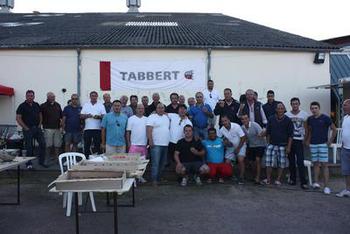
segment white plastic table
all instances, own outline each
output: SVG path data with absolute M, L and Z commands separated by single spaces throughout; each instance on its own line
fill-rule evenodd
M 79 234 L 80 230 L 79 225 L 79 215 L 82 213 L 79 213 L 78 194 L 78 193 L 83 192 L 105 193 L 113 193 L 113 204 L 114 210 L 113 208 L 114 218 L 114 233 L 117 234 L 118 232 L 118 214 L 117 210 L 118 206 L 117 201 L 117 196 L 129 192 L 132 187 L 133 189 L 133 185 L 135 180 L 134 178 L 129 178 L 128 180 L 127 178 L 121 189 L 102 189 L 104 190 L 91 188 L 87 190 L 56 190 L 56 187 L 54 187 L 49 191 L 59 193 L 64 192 L 70 192 L 74 193 L 75 201 L 75 216 L 76 230 L 76 234 Z
M 20 165 L 32 160 L 33 160 L 37 157 L 16 157 L 13 161 L 9 162 L 4 162 L 0 163 L 0 172 L 16 167 L 17 167 L 17 200 L 16 202 L 6 203 L 0 203 L 0 205 L 20 205 Z

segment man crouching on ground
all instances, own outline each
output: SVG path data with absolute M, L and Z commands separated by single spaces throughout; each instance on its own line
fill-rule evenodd
M 192 174 L 197 185 L 202 185 L 200 175 L 208 174 L 209 170 L 208 166 L 202 162 L 205 155 L 205 151 L 203 146 L 200 140 L 196 140 L 193 136 L 193 127 L 190 125 L 186 125 L 184 128 L 184 133 L 185 137 L 178 141 L 175 150 L 174 157 L 176 164 L 176 173 L 182 177 L 181 186 L 186 186 L 188 181 L 189 175 Z

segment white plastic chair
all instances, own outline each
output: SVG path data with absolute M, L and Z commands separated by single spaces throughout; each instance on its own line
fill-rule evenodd
M 67 152 L 69 153 L 64 153 L 60 155 L 59 156 L 59 162 L 61 173 L 62 174 L 66 173 L 65 172 L 64 167 L 65 165 L 67 170 L 71 169 L 73 165 L 77 164 L 80 160 L 85 160 L 86 158 L 84 154 L 73 152 Z M 73 192 L 69 192 L 63 194 L 63 207 L 64 209 L 67 205 L 66 216 L 70 216 L 71 213 L 72 203 Z M 91 201 L 92 209 L 95 213 L 96 212 L 96 208 L 94 200 L 93 192 L 89 192 L 89 196 Z M 78 193 L 78 200 L 79 205 L 82 205 L 82 193 Z
M 307 167 L 308 175 L 309 185 L 312 186 L 312 174 L 311 172 L 312 162 L 308 160 L 304 160 L 304 166 Z
M 338 148 L 341 148 L 342 146 L 342 128 L 337 128 L 336 141 L 336 143 L 332 143 L 330 146 L 331 149 L 332 147 L 333 155 L 333 164 L 336 164 L 337 163 L 338 153 Z

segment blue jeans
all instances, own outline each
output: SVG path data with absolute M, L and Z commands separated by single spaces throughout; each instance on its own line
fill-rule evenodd
M 29 130 L 25 131 L 26 130 L 23 131 L 25 147 L 26 151 L 26 156 L 33 156 L 34 152 L 33 145 L 34 147 L 34 139 L 37 140 L 37 141 L 39 145 L 39 164 L 44 164 L 45 160 L 45 151 L 46 147 L 45 140 L 44 138 L 42 129 L 41 129 L 37 127 L 31 127 Z M 30 165 L 32 164 L 30 160 L 26 165 Z
M 152 164 L 151 169 L 151 173 L 152 181 L 160 181 L 160 177 L 161 173 L 165 166 L 167 161 L 167 156 L 168 146 L 153 146 L 151 149 L 151 162 Z
M 204 140 L 208 138 L 208 129 L 207 127 L 203 128 L 200 128 L 196 126 L 194 126 L 194 136 L 198 137 L 202 140 Z

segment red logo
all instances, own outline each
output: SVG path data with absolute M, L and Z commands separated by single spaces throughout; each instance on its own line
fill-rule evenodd
M 185 79 L 192 80 L 193 80 L 193 76 L 194 74 L 193 70 L 189 70 L 191 71 L 186 71 L 184 75 Z

